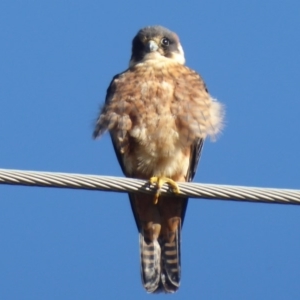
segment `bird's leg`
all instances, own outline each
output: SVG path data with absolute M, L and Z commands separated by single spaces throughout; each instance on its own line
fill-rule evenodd
M 154 199 L 154 204 L 157 204 L 160 193 L 161 187 L 166 183 L 170 185 L 168 186 L 171 186 L 173 190 L 173 192 L 177 194 L 180 193 L 180 190 L 176 182 L 170 178 L 164 177 L 154 176 L 156 177 L 151 177 L 149 181 L 150 181 L 151 184 L 156 184 L 156 191 Z

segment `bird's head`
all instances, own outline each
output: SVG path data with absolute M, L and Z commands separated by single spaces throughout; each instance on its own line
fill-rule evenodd
M 132 53 L 130 62 L 130 66 L 134 66 L 135 64 L 149 60 L 164 59 L 171 59 L 169 60 L 181 64 L 185 63 L 184 53 L 179 40 L 178 36 L 173 32 L 161 26 L 150 26 L 144 28 L 140 30 L 134 38 L 132 42 Z

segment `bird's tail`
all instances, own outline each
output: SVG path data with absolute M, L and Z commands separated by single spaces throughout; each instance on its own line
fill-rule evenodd
M 161 248 L 161 266 L 162 264 L 161 280 L 163 291 L 167 293 L 173 293 L 177 291 L 180 285 L 181 273 L 181 269 L 180 240 L 181 228 L 180 223 L 174 232 L 168 233 L 172 235 L 168 239 L 162 237 L 160 242 Z
M 144 233 L 140 233 L 139 237 L 140 241 L 141 268 L 141 274 L 143 285 L 147 292 L 151 293 L 156 292 L 159 288 L 160 284 L 161 268 L 161 249 L 157 239 L 152 240 L 148 239 L 144 236 Z
M 180 285 L 181 270 L 180 253 L 180 236 L 181 226 L 178 226 L 175 232 L 171 232 L 172 238 L 161 237 L 157 240 L 150 241 L 140 232 L 140 243 L 141 265 L 141 275 L 144 288 L 150 293 L 157 293 L 162 292 L 169 293 L 173 293 L 177 291 Z

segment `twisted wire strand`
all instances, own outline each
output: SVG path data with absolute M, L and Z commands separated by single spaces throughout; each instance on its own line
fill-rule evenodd
M 0 169 L 0 184 L 48 187 L 79 189 L 107 191 L 122 192 L 136 192 L 152 194 L 156 191 L 155 187 L 151 186 L 148 181 L 129 178 L 89 175 L 66 173 L 27 171 Z M 286 189 L 263 188 L 225 185 L 204 184 L 194 183 L 178 183 L 180 190 L 179 197 L 199 198 L 225 200 L 271 203 L 300 204 L 300 190 Z M 172 195 L 172 193 L 166 184 L 161 189 L 161 195 Z

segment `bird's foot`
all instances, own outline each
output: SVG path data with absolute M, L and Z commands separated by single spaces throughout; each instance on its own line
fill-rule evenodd
M 157 204 L 160 193 L 161 188 L 166 182 L 173 190 L 173 192 L 177 194 L 180 193 L 180 190 L 177 183 L 173 180 L 169 178 L 165 177 L 151 177 L 149 181 L 150 181 L 151 184 L 155 184 L 157 189 L 155 195 L 154 200 L 154 204 Z

